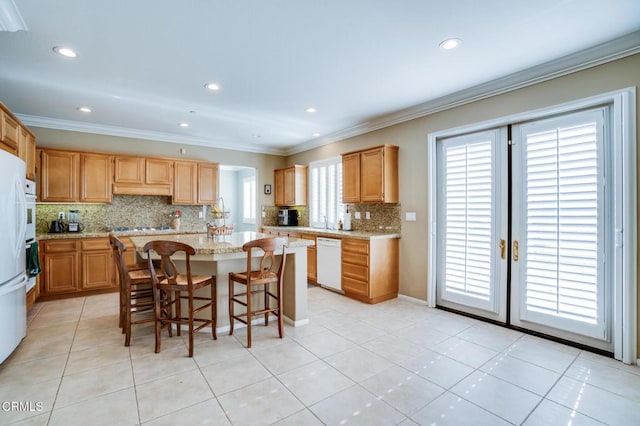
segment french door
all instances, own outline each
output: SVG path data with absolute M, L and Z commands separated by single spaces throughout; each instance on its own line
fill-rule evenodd
M 521 123 L 492 130 L 439 139 L 436 146 L 437 192 L 437 251 L 436 302 L 440 305 L 605 350 L 613 351 L 611 327 L 612 319 L 612 272 L 605 258 L 613 249 L 611 210 L 613 199 L 605 184 L 613 153 L 607 151 L 607 108 L 597 108 L 552 118 Z M 506 134 L 512 135 L 510 145 Z

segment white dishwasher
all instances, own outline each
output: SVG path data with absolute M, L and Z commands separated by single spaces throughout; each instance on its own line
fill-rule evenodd
M 324 287 L 342 292 L 341 285 L 341 239 L 336 239 L 319 237 L 316 239 L 317 255 L 317 279 L 319 284 Z

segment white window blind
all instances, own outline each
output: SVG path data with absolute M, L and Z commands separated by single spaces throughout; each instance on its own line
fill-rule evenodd
M 326 222 L 329 227 L 337 227 L 338 221 L 342 219 L 343 214 L 342 209 L 342 171 L 341 156 L 329 159 L 313 162 L 309 164 L 309 204 L 310 226 L 323 228 Z
M 526 261 L 525 276 L 526 296 L 524 301 L 528 317 L 540 315 L 554 317 L 561 321 L 569 320 L 594 325 L 602 321 L 604 301 L 603 264 L 604 247 L 603 188 L 602 152 L 603 120 L 601 110 L 576 114 L 562 119 L 521 126 L 522 139 L 526 145 L 524 149 L 524 182 L 525 202 L 524 215 L 526 248 L 524 261 Z
M 256 181 L 255 176 L 250 176 L 248 177 L 244 177 L 242 181 L 243 189 L 242 193 L 243 197 L 243 223 L 248 223 L 253 224 L 256 220 L 256 208 L 255 204 L 256 194 Z
M 455 299 L 455 294 L 473 298 L 482 306 L 481 301 L 487 302 L 484 307 L 491 307 L 492 294 L 493 246 L 493 219 L 494 215 L 493 192 L 493 141 L 490 134 L 483 133 L 469 137 L 454 138 L 443 143 L 443 190 L 444 250 L 444 268 L 443 283 L 449 299 Z

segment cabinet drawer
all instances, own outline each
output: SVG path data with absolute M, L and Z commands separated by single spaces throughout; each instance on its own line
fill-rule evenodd
M 81 242 L 81 248 L 83 251 L 92 250 L 110 250 L 110 244 L 108 240 L 103 238 L 98 239 L 83 239 Z
M 308 240 L 316 241 L 316 236 L 314 234 L 310 234 L 302 233 L 300 237 L 300 238 Z
M 369 256 L 366 254 L 349 252 L 344 250 L 342 254 L 342 259 L 343 263 L 347 263 L 356 265 L 369 266 Z
M 342 281 L 342 288 L 344 291 L 361 294 L 361 295 L 368 296 L 369 284 L 366 282 L 351 278 L 343 276 Z
M 342 243 L 343 251 L 348 251 L 358 253 L 369 254 L 369 242 L 365 240 L 343 239 Z
M 56 241 L 45 241 L 43 246 L 45 253 L 50 253 L 71 252 L 77 250 L 77 240 L 58 240 Z
M 342 268 L 342 272 L 343 276 L 352 278 L 364 281 L 364 282 L 368 282 L 369 270 L 367 266 L 354 265 L 348 264 L 343 263 Z

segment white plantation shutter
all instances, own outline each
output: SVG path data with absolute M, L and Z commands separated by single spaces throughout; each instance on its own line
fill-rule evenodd
M 329 227 L 337 227 L 339 221 L 342 217 L 342 170 L 341 157 L 336 157 L 330 159 L 313 162 L 309 164 L 309 192 L 311 195 L 309 200 L 310 222 L 310 226 L 315 227 L 325 227 L 324 218 L 327 217 Z
M 521 318 L 595 337 L 602 337 L 605 300 L 604 273 L 604 183 L 603 156 L 603 112 L 599 110 L 573 114 L 559 119 L 542 121 L 520 126 L 523 171 L 522 184 L 522 251 L 524 295 L 521 301 Z
M 439 265 L 439 281 L 441 302 L 453 302 L 492 312 L 497 312 L 496 297 L 496 284 L 499 280 L 495 275 L 495 271 L 498 251 L 496 232 L 496 213 L 499 208 L 496 204 L 495 186 L 496 182 L 496 146 L 498 139 L 498 131 L 488 131 L 443 140 L 438 147 L 438 160 L 440 167 L 439 183 L 441 192 L 438 203 L 439 231 L 441 254 Z

